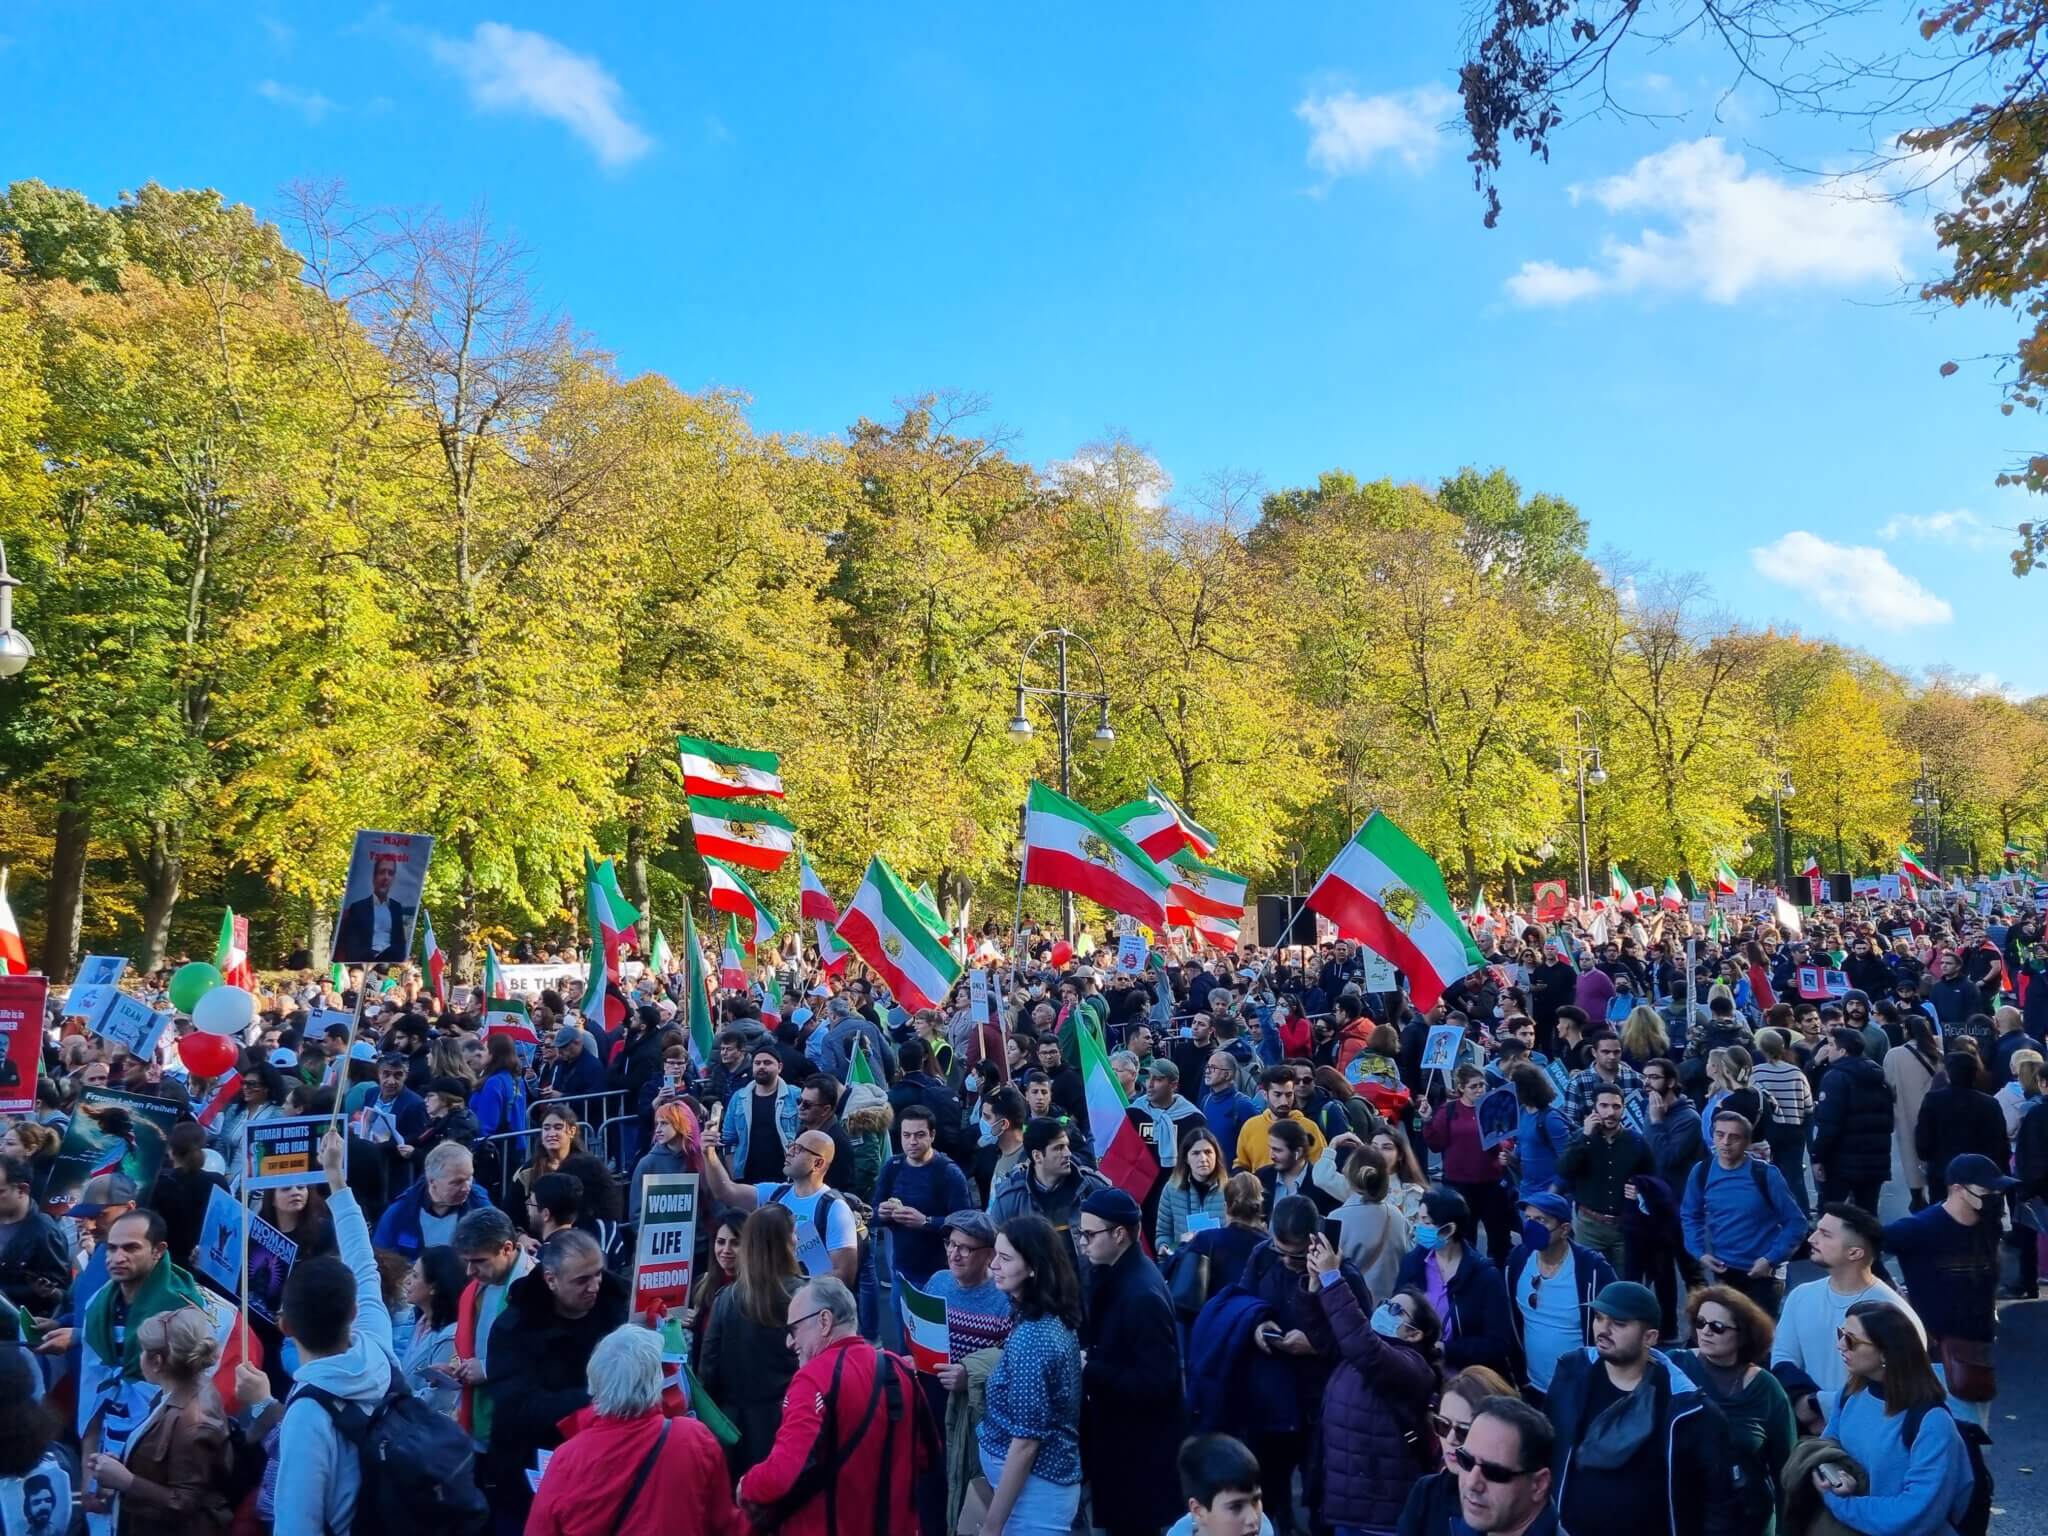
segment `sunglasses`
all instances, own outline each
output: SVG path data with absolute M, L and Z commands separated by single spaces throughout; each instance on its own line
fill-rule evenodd
M 1477 1458 L 1460 1445 L 1451 1452 L 1451 1461 L 1463 1471 L 1478 1470 L 1486 1482 L 1494 1484 L 1506 1484 L 1529 1474 L 1526 1470 L 1511 1468 Z
M 1702 1320 L 1696 1322 L 1696 1329 L 1701 1332 L 1717 1336 L 1735 1331 L 1736 1325 L 1731 1322 L 1718 1320 Z
M 1844 1327 L 1837 1327 L 1836 1332 L 1837 1345 L 1845 1350 L 1854 1351 L 1872 1346 L 1872 1341 L 1851 1332 Z
M 1463 1444 L 1469 1432 L 1472 1421 L 1454 1421 L 1441 1414 L 1431 1414 L 1432 1424 L 1438 1436 L 1456 1446 Z
M 819 1309 L 800 1317 L 789 1324 L 785 1331 L 785 1343 L 793 1343 L 796 1332 L 806 1323 L 820 1316 L 826 1315 L 827 1309 Z

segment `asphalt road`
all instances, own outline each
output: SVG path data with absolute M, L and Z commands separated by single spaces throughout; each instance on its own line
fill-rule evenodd
M 1993 1406 L 1992 1443 L 1986 1456 L 1996 1484 L 1991 1532 L 1996 1536 L 2048 1536 L 2048 1487 L 2041 1486 L 2041 1469 L 2048 1464 L 2048 1332 L 2048 1300 L 2006 1302 L 2001 1305 L 1996 1353 L 2000 1396 Z

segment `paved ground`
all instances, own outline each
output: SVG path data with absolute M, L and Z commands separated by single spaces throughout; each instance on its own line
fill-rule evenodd
M 1993 1444 L 1986 1456 L 1997 1485 L 1991 1529 L 1993 1536 L 2048 1536 L 2048 1416 L 2048 1300 L 2004 1303 L 2001 1309 L 1997 1354 L 2000 1399 L 1994 1404 Z

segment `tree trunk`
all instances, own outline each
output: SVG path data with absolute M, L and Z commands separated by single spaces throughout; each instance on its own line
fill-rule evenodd
M 308 930 L 310 962 L 316 973 L 324 973 L 330 965 L 335 913 L 325 900 L 310 904 Z
M 151 822 L 149 845 L 142 852 L 138 870 L 145 890 L 141 945 L 145 957 L 144 970 L 156 971 L 166 964 L 169 931 L 176 905 L 181 895 L 183 867 L 179 827 L 159 820 Z
M 50 879 L 45 902 L 46 929 L 41 968 L 54 982 L 69 979 L 75 966 L 82 928 L 82 914 L 85 889 L 87 848 L 93 812 L 81 799 L 79 781 L 64 781 L 56 822 Z
M 451 959 L 457 974 L 470 974 L 471 959 L 478 949 L 477 890 L 474 865 L 475 846 L 473 834 L 465 832 L 458 835 L 455 842 L 463 876 L 458 894 L 456 940 Z

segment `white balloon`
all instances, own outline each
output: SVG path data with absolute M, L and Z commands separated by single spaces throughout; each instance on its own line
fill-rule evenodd
M 256 999 L 247 989 L 231 985 L 221 985 L 204 994 L 195 1005 L 192 1015 L 193 1024 L 200 1031 L 221 1036 L 240 1037 L 256 1019 Z

